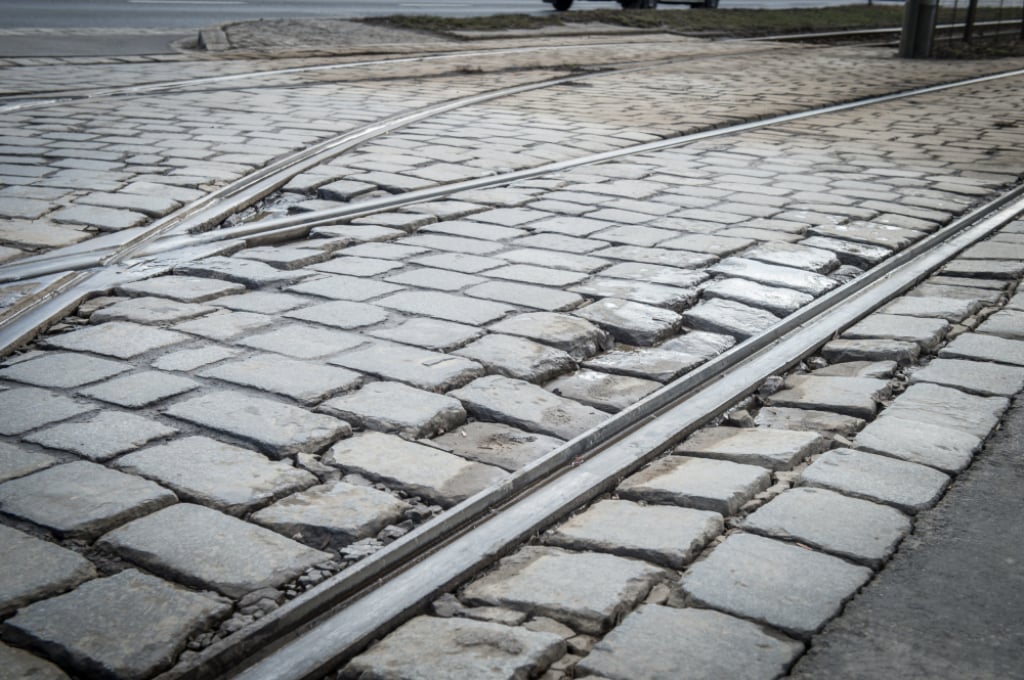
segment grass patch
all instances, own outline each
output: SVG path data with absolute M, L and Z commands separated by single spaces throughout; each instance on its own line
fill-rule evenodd
M 958 40 L 951 42 L 941 37 L 936 39 L 933 46 L 932 57 L 940 59 L 989 59 L 1024 56 L 1024 42 L 1018 40 L 1010 41 L 1004 39 L 1003 41 L 982 39 L 969 44 Z

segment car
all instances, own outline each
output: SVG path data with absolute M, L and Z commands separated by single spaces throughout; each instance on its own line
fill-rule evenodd
M 713 9 L 718 7 L 719 0 L 663 0 L 665 4 L 684 4 L 694 8 L 704 8 Z M 658 4 L 658 0 L 617 0 L 623 9 L 656 9 Z M 574 0 L 542 0 L 545 2 L 552 5 L 555 10 L 560 11 L 566 11 L 570 9 Z

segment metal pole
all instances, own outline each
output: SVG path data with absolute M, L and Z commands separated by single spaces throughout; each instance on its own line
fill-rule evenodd
M 965 26 L 963 40 L 966 43 L 970 43 L 973 38 L 973 31 L 977 12 L 978 0 L 969 0 L 967 12 L 967 17 L 965 21 Z
M 899 53 L 901 58 L 928 58 L 931 54 L 938 11 L 938 0 L 908 0 L 905 7 L 904 20 Z

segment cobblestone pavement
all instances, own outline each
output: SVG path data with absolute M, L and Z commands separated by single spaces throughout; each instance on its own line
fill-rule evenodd
M 1024 166 L 1018 77 L 802 120 L 453 196 L 314 230 L 308 239 L 179 264 L 173 274 L 122 285 L 90 301 L 0 368 L 0 510 L 5 546 L 0 573 L 3 664 L 89 677 L 148 678 L 248 625 L 429 519 L 948 222 L 1018 179 Z M 683 664 L 706 677 L 773 677 L 785 672 L 813 636 L 892 554 L 917 511 L 931 505 L 976 451 L 1022 383 L 1020 297 L 1008 299 L 1023 271 L 1020 221 L 826 346 L 821 356 L 716 427 L 701 432 L 601 501 L 433 606 L 434 619 L 415 619 L 341 672 L 352 676 L 444 654 L 463 677 L 545 676 L 668 677 Z M 84 101 L 3 114 L 0 144 L 0 235 L 8 258 L 79 242 L 97 232 L 126 234 L 283 154 L 379 118 L 462 95 L 563 74 L 551 55 L 509 53 L 474 60 L 481 72 L 458 73 L 439 61 L 271 76 L 252 84 Z M 610 74 L 454 111 L 394 132 L 294 179 L 265 206 L 310 210 L 630 145 L 686 131 L 1000 70 L 1021 64 L 896 62 L 887 51 L 861 48 L 788 48 L 673 40 L 631 50 L 681 59 L 646 72 Z M 240 62 L 189 62 L 190 73 L 227 74 Z M 938 355 L 919 371 L 905 365 Z

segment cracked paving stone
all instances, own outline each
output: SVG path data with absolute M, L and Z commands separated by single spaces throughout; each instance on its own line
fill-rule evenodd
M 683 668 L 687 680 L 760 680 L 784 675 L 789 667 L 805 650 L 802 643 L 765 630 L 759 625 L 712 610 L 689 608 L 680 609 L 651 604 L 641 606 L 593 647 L 590 653 L 576 665 L 577 672 L 612 680 L 661 680 L 678 677 Z
M 724 530 L 723 518 L 715 512 L 665 505 L 644 505 L 624 500 L 602 500 L 544 534 L 542 541 L 546 544 L 581 552 L 594 551 L 635 558 L 670 568 L 680 569 L 693 560 L 708 542 Z
M 1024 341 L 1004 338 L 978 333 L 966 333 L 958 336 L 939 351 L 939 358 L 955 358 L 988 361 L 1016 366 L 1024 366 Z
M 276 320 L 273 316 L 253 313 L 219 310 L 205 316 L 176 324 L 172 329 L 211 340 L 226 341 L 269 325 Z
M 677 453 L 727 460 L 740 463 L 759 465 L 775 469 L 786 469 L 808 457 L 822 452 L 830 445 L 829 438 L 812 431 L 793 431 L 787 430 L 727 427 L 711 427 L 699 431 L 690 436 L 676 449 Z
M 116 293 L 135 297 L 146 296 L 156 296 L 189 303 L 201 303 L 210 301 L 220 297 L 244 292 L 245 286 L 240 284 L 206 278 L 186 276 L 160 276 L 117 286 L 114 290 Z
M 239 519 L 199 505 L 179 503 L 115 529 L 99 539 L 99 545 L 156 574 L 168 577 L 189 586 L 214 590 L 230 597 L 237 598 L 255 590 L 280 586 L 317 564 L 330 560 L 332 555 L 303 545 L 267 529 L 250 524 Z
M 42 387 L 71 388 L 109 378 L 129 370 L 132 366 L 126 363 L 68 352 L 48 352 L 37 357 L 9 365 L 0 370 L 0 378 Z
M 714 298 L 704 301 L 683 313 L 683 321 L 690 327 L 697 330 L 731 335 L 741 341 L 753 336 L 777 324 L 781 319 L 770 312 L 727 299 Z
M 250 396 L 232 391 L 224 390 L 208 393 L 179 402 L 166 409 L 168 415 L 252 442 L 270 457 L 282 458 L 299 453 L 316 453 L 341 438 L 351 435 L 351 428 L 348 423 L 326 415 L 312 413 L 301 408 L 264 398 Z
M 442 392 L 463 385 L 484 373 L 484 368 L 477 363 L 466 358 L 424 350 L 409 346 L 380 341 L 370 343 L 342 353 L 330 359 L 329 363 L 377 376 L 383 379 L 401 382 L 430 391 Z
M 585 319 L 604 329 L 618 340 L 627 344 L 648 346 L 656 344 L 674 334 L 682 323 L 682 317 L 672 311 L 649 305 L 613 298 L 605 298 L 573 311 L 574 315 Z
M 525 337 L 562 350 L 578 361 L 610 347 L 612 342 L 607 333 L 586 320 L 565 314 L 545 312 L 529 312 L 509 317 L 490 326 L 490 330 L 511 335 Z
M 915 514 L 934 505 L 942 495 L 950 481 L 949 476 L 933 468 L 927 466 L 846 448 L 832 449 L 819 457 L 802 472 L 800 484 L 833 490 L 846 495 L 886 504 L 911 514 Z
M 904 514 L 888 506 L 849 497 L 828 490 L 809 487 L 799 487 L 782 493 L 744 519 L 741 526 L 745 530 L 772 538 L 792 541 L 878 569 L 891 556 L 899 542 L 910 532 L 911 522 Z
M 494 281 L 471 287 L 465 291 L 466 295 L 550 312 L 563 311 L 575 308 L 583 302 L 584 298 L 576 293 L 566 292 L 555 288 L 519 283 Z
M 851 416 L 805 408 L 794 408 L 770 406 L 761 408 L 755 418 L 756 426 L 776 429 L 791 430 L 812 430 L 851 438 L 865 425 L 865 420 Z
M 106 461 L 120 454 L 134 450 L 152 440 L 167 437 L 177 433 L 177 428 L 171 427 L 152 419 L 131 413 L 112 411 L 104 411 L 89 420 L 54 425 L 27 435 L 25 440 L 53 449 L 69 451 L 93 461 Z
M 94 386 L 79 390 L 80 394 L 128 408 L 141 408 L 158 402 L 170 397 L 183 394 L 199 387 L 199 383 L 189 378 L 159 371 L 143 371 L 117 377 Z
M 564 441 L 557 438 L 528 432 L 499 423 L 469 422 L 456 429 L 432 440 L 433 445 L 465 458 L 514 472 L 562 445 Z
M 194 262 L 176 266 L 172 272 L 179 274 L 210 278 L 243 284 L 248 288 L 291 284 L 311 276 L 312 272 L 280 270 L 262 262 L 231 257 L 213 256 Z
M 194 593 L 132 569 L 128 569 L 110 577 L 90 581 L 70 593 L 36 603 L 24 608 L 5 624 L 14 641 L 40 649 L 81 676 L 110 678 L 114 680 L 143 680 L 173 665 L 191 635 L 227 617 L 231 611 L 231 604 L 198 593 Z
M 589 297 L 602 298 L 615 298 L 667 308 L 678 312 L 686 309 L 696 301 L 698 294 L 696 288 L 681 288 L 640 281 L 600 277 L 593 277 L 582 284 L 574 286 L 569 290 Z
M 0 419 L 0 435 L 18 435 L 37 428 L 64 420 L 95 410 L 97 406 L 90 404 L 84 404 L 46 390 L 33 387 L 23 387 L 0 391 L 0 411 L 3 415 Z
M 90 326 L 66 333 L 46 336 L 42 339 L 42 343 L 48 346 L 75 351 L 84 351 L 122 359 L 130 359 L 150 351 L 164 348 L 191 339 L 187 335 L 174 331 L 123 321 L 112 321 L 96 326 Z
M 710 359 L 719 355 L 736 344 L 736 339 L 730 335 L 718 334 L 705 331 L 690 331 L 680 336 L 671 339 L 661 344 L 659 348 L 671 351 L 676 351 L 701 357 L 705 359 Z
M 308 545 L 337 549 L 360 539 L 376 536 L 386 526 L 399 522 L 410 505 L 390 494 L 370 487 L 354 485 L 341 481 L 315 486 L 282 499 L 252 515 L 252 521 Z
M 224 362 L 198 372 L 199 376 L 213 378 L 289 397 L 306 405 L 314 405 L 335 394 L 353 389 L 362 382 L 362 376 L 346 369 L 293 359 L 279 355 L 266 353 L 235 361 Z
M 30 602 L 52 596 L 72 588 L 96 576 L 96 571 L 91 562 L 75 552 L 0 524 L 0 543 L 5 547 L 0 556 L 0 616 L 7 616 Z
M 172 492 L 152 482 L 84 461 L 77 461 L 52 467 L 0 485 L 0 508 L 7 514 L 24 519 L 51 530 L 61 536 L 91 538 L 118 525 L 176 503 L 177 499 Z
M 464 296 L 432 291 L 407 291 L 394 294 L 379 301 L 380 305 L 413 315 L 420 315 L 472 325 L 483 325 L 501 319 L 515 308 L 497 302 L 468 298 Z
M 340 678 L 354 680 L 374 677 L 387 678 L 416 678 L 420 680 L 452 680 L 466 678 L 487 678 L 491 680 L 520 680 L 537 675 L 565 654 L 565 643 L 561 637 L 551 633 L 530 631 L 522 628 L 461 618 L 440 618 L 421 616 L 409 621 L 362 654 L 354 658 L 341 672 Z
M 364 429 L 395 433 L 415 439 L 449 431 L 465 422 L 467 414 L 459 401 L 450 397 L 392 382 L 373 382 L 353 393 L 334 398 L 322 404 L 318 410 L 331 414 Z
M 765 263 L 739 257 L 730 257 L 709 268 L 711 272 L 727 276 L 748 279 L 766 285 L 792 289 L 815 296 L 821 295 L 839 285 L 837 281 L 826 276 L 796 268 Z
M 914 422 L 956 429 L 983 439 L 994 429 L 1009 403 L 1007 399 L 1000 397 L 984 397 L 966 394 L 955 389 L 929 384 L 917 384 L 909 387 L 887 408 L 884 415 L 888 417 L 897 417 Z
M 966 392 L 983 396 L 995 396 L 1012 397 L 1024 389 L 1024 368 L 1020 368 L 982 362 L 954 359 L 939 359 L 933 360 L 927 365 L 914 371 L 909 377 L 910 384 L 931 383 L 959 389 Z
M 456 354 L 478 362 L 490 371 L 509 377 L 537 383 L 546 381 L 575 369 L 576 363 L 571 356 L 560 350 L 520 337 L 497 334 L 489 334 L 454 352 Z
M 771 485 L 771 472 L 761 467 L 710 459 L 671 455 L 659 460 L 624 480 L 616 490 L 621 498 L 653 503 L 671 504 L 716 512 L 725 515 L 732 515 L 745 503 Z
M 270 331 L 254 335 L 248 335 L 235 342 L 252 348 L 274 352 L 298 359 L 314 359 L 333 355 L 363 344 L 367 340 L 360 335 L 338 330 L 320 328 L 298 323 L 294 323 L 278 327 Z
M 884 339 L 913 342 L 918 344 L 926 351 L 934 350 L 942 341 L 951 326 L 948 322 L 942 319 L 874 313 L 842 332 L 842 338 L 855 340 Z
M 695 603 L 773 626 L 788 634 L 805 638 L 816 632 L 831 618 L 839 613 L 843 605 L 873 574 L 867 567 L 852 565 L 844 560 L 789 544 L 748 534 L 733 534 L 715 548 L 707 558 L 692 565 L 679 582 L 682 590 Z M 802 575 L 797 583 L 793 578 L 794 574 Z
M 286 462 L 269 460 L 259 453 L 199 436 L 193 436 L 132 453 L 121 458 L 114 464 L 121 470 L 150 479 L 172 490 L 184 500 L 209 506 L 226 513 L 241 516 L 259 507 L 291 493 L 302 490 L 317 483 L 317 478 L 307 471 L 296 468 Z
M 371 336 L 434 351 L 447 352 L 462 346 L 484 334 L 482 329 L 457 323 L 427 318 L 414 318 L 392 327 L 367 330 L 366 333 Z
M 890 386 L 887 380 L 870 378 L 840 377 L 817 375 L 791 375 L 785 380 L 784 389 L 771 395 L 767 400 L 768 405 L 799 408 L 834 412 L 864 419 L 872 419 L 877 411 L 878 403 L 890 394 Z
M 0 442 L 0 482 L 21 477 L 52 466 L 59 462 L 57 458 L 47 454 L 25 449 L 18 445 L 4 442 Z
M 976 330 L 979 333 L 1011 339 L 1024 340 L 1024 312 L 1010 309 L 1004 309 L 988 317 Z
M 663 386 L 658 382 L 625 375 L 620 375 L 587 369 L 583 369 L 557 379 L 547 384 L 545 388 L 555 394 L 607 412 L 615 413 L 630 406 Z
M 608 416 L 598 410 L 558 396 L 542 388 L 527 382 L 500 376 L 484 376 L 448 394 L 462 401 L 467 411 L 479 420 L 503 423 L 541 434 L 548 435 L 568 440 L 603 422 Z
M 335 276 L 322 276 L 287 288 L 288 292 L 297 293 L 338 300 L 364 301 L 401 290 L 402 286 L 370 279 L 351 276 L 333 275 Z
M 467 460 L 433 447 L 407 441 L 396 436 L 373 432 L 365 432 L 334 445 L 323 458 L 323 462 L 386 484 L 401 490 L 412 496 L 421 496 L 447 508 L 504 479 L 507 474 L 498 468 Z
M 68 676 L 56 666 L 23 650 L 0 643 L 0 667 L 4 668 L 11 678 L 23 678 L 33 680 L 70 680 Z
M 704 362 L 704 358 L 680 352 L 676 352 L 654 347 L 612 349 L 582 363 L 586 368 L 664 383 L 668 382 Z
M 377 324 L 384 321 L 389 317 L 387 312 L 373 305 L 342 300 L 322 303 L 286 312 L 282 315 L 291 318 L 298 319 L 343 329 L 354 329 Z
M 554 619 L 580 633 L 599 636 L 643 599 L 653 585 L 665 576 L 665 572 L 642 561 L 599 553 L 573 553 L 556 548 L 528 546 L 500 561 L 497 568 L 465 587 L 462 592 L 462 601 L 472 606 L 500 606 Z
M 881 308 L 880 313 L 887 315 L 894 315 L 939 318 L 953 323 L 958 323 L 978 310 L 984 304 L 979 300 L 962 299 L 947 297 L 919 296 L 902 296 Z
M 785 316 L 801 308 L 813 300 L 813 296 L 790 289 L 767 286 L 749 280 L 732 278 L 719 280 L 705 286 L 702 290 L 703 299 L 720 298 L 740 303 L 747 306 L 763 309 L 777 316 Z
M 821 350 L 822 356 L 831 363 L 862 361 L 894 361 L 902 365 L 907 365 L 916 361 L 921 351 L 920 346 L 915 342 L 901 340 L 881 339 L 837 339 L 827 343 Z
M 120 301 L 96 311 L 90 317 L 90 323 L 99 323 L 118 320 L 153 325 L 175 323 L 210 314 L 217 309 L 206 305 L 178 301 L 159 297 L 133 297 Z

